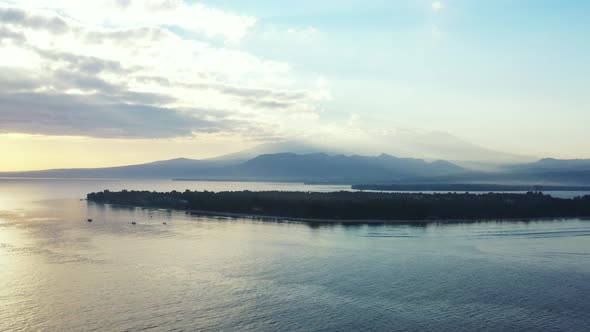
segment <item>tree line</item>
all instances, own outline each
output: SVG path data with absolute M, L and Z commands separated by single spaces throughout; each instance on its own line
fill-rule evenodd
M 141 191 L 127 191 L 113 192 L 106 190 L 86 195 L 88 200 L 98 203 L 173 209 L 191 210 L 298 218 L 347 220 L 364 219 L 387 220 L 417 220 L 478 219 L 590 217 L 590 196 L 579 197 L 570 199 L 555 198 L 538 192 L 531 192 L 524 194 L 494 193 L 481 194 L 459 193 L 430 194 L 410 193 L 332 192 L 328 193 L 267 191 L 263 192 L 241 191 L 230 192 L 186 191 L 159 192 Z

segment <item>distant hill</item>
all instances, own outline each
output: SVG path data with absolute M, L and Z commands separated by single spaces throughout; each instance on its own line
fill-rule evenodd
M 491 149 L 477 145 L 444 132 L 430 132 L 421 134 L 406 134 L 398 133 L 391 139 L 390 148 L 383 151 L 399 155 L 419 155 L 425 158 L 434 159 L 442 159 L 450 161 L 464 167 L 471 167 L 475 163 L 480 163 L 488 166 L 502 164 L 531 162 L 536 159 L 535 157 L 519 155 Z
M 301 154 L 324 153 L 331 155 L 353 155 L 357 154 L 368 155 L 377 155 L 381 153 L 386 153 L 391 155 L 407 157 L 419 156 L 426 160 L 447 160 L 465 168 L 486 169 L 496 169 L 499 165 L 533 162 L 535 157 L 517 155 L 485 148 L 463 140 L 447 133 L 437 132 L 421 133 L 400 130 L 392 134 L 382 135 L 372 138 L 370 142 L 343 144 L 340 139 L 327 139 L 322 143 L 306 140 L 289 140 L 262 144 L 256 147 L 214 158 L 218 160 L 248 160 L 264 154 L 289 153 Z
M 328 147 L 299 141 L 283 141 L 281 142 L 267 143 L 256 146 L 252 148 L 237 152 L 228 154 L 213 158 L 210 160 L 225 161 L 246 161 L 261 155 L 283 153 L 307 154 L 316 153 L 324 153 L 332 155 L 337 154 L 346 154 L 346 152 Z
M 217 170 L 219 176 L 224 176 L 239 179 L 294 181 L 311 182 L 337 182 L 352 183 L 359 180 L 369 181 L 390 180 L 398 180 L 410 176 L 432 176 L 464 172 L 463 168 L 445 161 L 427 162 L 421 159 L 405 158 L 399 158 L 385 154 L 375 157 L 360 156 L 330 155 L 323 153 L 302 154 L 288 153 L 262 155 L 240 164 Z M 214 176 L 216 172 L 209 174 Z
M 408 183 L 427 183 L 431 184 L 440 183 L 485 183 L 506 184 L 519 185 L 517 184 L 582 186 L 590 185 L 590 159 L 576 159 L 566 160 L 560 159 L 546 158 L 530 163 L 513 165 L 504 167 L 501 171 L 487 172 L 466 171 L 466 172 L 447 175 L 410 178 L 406 178 L 401 182 Z
M 575 186 L 590 185 L 590 159 L 563 160 L 547 158 L 533 162 L 501 167 L 499 171 L 477 171 L 466 169 L 454 163 L 442 160 L 429 162 L 422 159 L 396 157 L 388 154 L 373 156 L 345 155 L 334 151 L 318 152 L 323 150 L 320 146 L 291 142 L 267 144 L 241 152 L 204 160 L 180 158 L 135 165 L 101 168 L 42 170 L 38 171 L 0 173 L 0 177 L 75 178 L 131 178 L 225 180 L 306 182 L 311 183 L 380 184 L 406 183 L 421 184 L 454 183 L 528 185 L 562 185 Z M 276 152 L 283 149 L 300 152 Z M 255 154 L 264 151 L 270 151 L 269 153 Z
M 0 177 L 25 177 L 48 178 L 164 178 L 168 179 L 176 177 L 180 177 L 193 176 L 204 170 L 230 165 L 231 161 L 197 160 L 182 158 L 175 159 L 142 164 L 116 167 L 94 168 L 59 169 L 21 172 L 16 172 L 0 173 Z
M 532 163 L 520 164 L 509 167 L 510 170 L 517 171 L 543 172 L 550 171 L 590 171 L 590 159 L 564 159 L 544 158 Z
M 456 173 L 465 171 L 460 167 L 445 161 L 427 162 L 421 159 L 399 158 L 385 154 L 376 157 L 358 156 L 330 155 L 323 153 L 300 154 L 290 153 L 278 153 L 276 154 L 264 154 L 243 162 L 228 158 L 227 160 L 221 159 L 195 160 L 182 158 L 137 165 L 104 168 L 86 169 L 64 169 L 24 172 L 0 173 L 4 177 L 37 177 L 60 178 L 161 178 L 215 180 L 295 181 L 304 182 L 335 182 L 346 183 L 384 181 L 395 181 L 411 176 L 436 176 Z

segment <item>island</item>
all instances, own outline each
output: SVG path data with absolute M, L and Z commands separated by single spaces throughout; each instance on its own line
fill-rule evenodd
M 201 191 L 167 192 L 129 191 L 125 190 L 116 192 L 106 190 L 87 194 L 88 201 L 97 203 L 152 208 L 187 210 L 217 215 L 234 216 L 267 217 L 316 222 L 412 222 L 457 221 L 590 217 L 590 195 L 568 199 L 554 197 L 538 192 L 529 192 L 525 194 L 507 193 L 489 193 L 483 194 L 461 193 L 437 193 L 433 194 L 417 193 L 351 192 L 345 191 L 324 193 L 318 192 L 245 191 L 219 192 Z

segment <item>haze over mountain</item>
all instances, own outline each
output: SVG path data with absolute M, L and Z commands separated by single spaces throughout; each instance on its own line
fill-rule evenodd
M 376 183 L 414 182 L 419 183 L 467 183 L 544 184 L 590 184 L 590 159 L 564 160 L 546 158 L 530 163 L 517 163 L 501 166 L 482 162 L 474 167 L 468 162 L 459 163 L 441 160 L 429 161 L 422 159 L 398 157 L 384 153 L 371 157 L 347 152 L 355 149 L 348 146 L 348 151 L 332 149 L 327 145 L 310 144 L 305 142 L 285 141 L 276 143 L 269 143 L 239 152 L 203 160 L 179 158 L 135 165 L 100 168 L 81 168 L 44 170 L 25 172 L 10 172 L 0 173 L 1 177 L 85 178 L 144 178 L 222 180 L 294 181 L 303 182 Z M 483 153 L 487 150 L 472 146 L 472 150 Z M 443 139 L 440 145 L 446 145 Z
M 521 164 L 508 166 L 508 169 L 515 170 L 536 172 L 553 171 L 559 171 L 563 172 L 572 171 L 579 171 L 590 170 L 590 159 L 562 159 L 548 158 L 544 158 L 532 163 Z
M 418 157 L 430 160 L 447 160 L 468 165 L 495 165 L 531 162 L 539 159 L 533 156 L 521 155 L 499 151 L 481 146 L 464 140 L 448 133 L 439 131 L 425 132 L 414 130 L 400 130 L 372 133 L 371 135 L 353 136 L 349 139 L 340 137 L 324 136 L 323 142 L 328 146 L 344 147 L 349 154 L 373 154 L 386 153 L 402 157 Z
M 323 153 L 300 154 L 286 153 L 264 154 L 245 161 L 238 159 L 251 153 L 247 151 L 243 154 L 238 154 L 205 160 L 197 160 L 182 158 L 137 165 L 90 169 L 63 169 L 20 172 L 0 173 L 0 176 L 11 177 L 85 178 L 184 178 L 208 180 L 248 180 L 271 181 L 292 181 L 309 182 L 309 181 L 354 183 L 360 181 L 394 181 L 410 176 L 435 176 L 462 172 L 463 168 L 445 161 L 427 162 L 421 159 L 399 158 L 385 154 L 375 157 L 360 156 L 330 155 Z
M 301 141 L 282 141 L 280 142 L 275 142 L 262 144 L 252 148 L 212 158 L 210 160 L 225 161 L 244 161 L 266 154 L 286 153 L 303 154 L 317 153 L 338 154 L 345 154 L 349 151 L 332 147 L 324 146 L 318 144 Z
M 368 137 L 358 141 L 350 141 L 343 144 L 339 141 L 347 139 L 324 136 L 320 139 L 307 139 L 291 140 L 261 144 L 253 148 L 217 157 L 211 159 L 220 160 L 247 160 L 263 154 L 286 153 L 306 154 L 315 153 L 354 155 L 378 155 L 384 153 L 404 158 L 421 158 L 427 160 L 447 160 L 467 168 L 488 169 L 496 169 L 499 165 L 527 163 L 538 159 L 534 157 L 512 154 L 486 148 L 467 142 L 447 133 L 437 132 L 420 133 L 413 131 L 400 132 L 381 134 Z
M 421 159 L 399 158 L 385 154 L 374 157 L 360 156 L 330 155 L 323 153 L 304 154 L 284 153 L 261 155 L 246 162 L 216 170 L 209 174 L 241 179 L 268 181 L 337 182 L 353 183 L 357 181 L 388 181 L 399 180 L 409 176 L 442 175 L 463 172 L 463 168 L 445 161 L 427 162 Z
M 497 171 L 491 172 L 487 172 L 468 170 L 462 173 L 451 174 L 447 175 L 430 177 L 417 177 L 404 179 L 405 182 L 410 183 L 488 183 L 518 185 L 520 184 L 557 185 L 590 185 L 590 159 L 563 159 L 545 158 L 535 162 L 522 164 L 508 165 Z

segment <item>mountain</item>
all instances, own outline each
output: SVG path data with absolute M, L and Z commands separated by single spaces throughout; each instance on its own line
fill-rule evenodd
M 590 185 L 590 159 L 574 159 L 568 160 L 560 159 L 546 158 L 531 163 L 512 165 L 503 167 L 500 171 L 487 172 L 475 171 L 468 171 L 449 175 L 406 178 L 401 182 L 410 183 L 484 183 L 507 184 L 516 185 L 520 184 L 547 185 L 566 185 L 571 186 Z
M 253 148 L 212 158 L 199 160 L 197 159 L 179 158 L 134 165 L 98 168 L 71 168 L 18 172 L 0 172 L 0 177 L 26 177 L 49 178 L 166 178 L 164 179 L 204 176 L 204 173 L 211 174 L 216 174 L 215 169 L 220 167 L 236 165 L 263 154 L 270 154 L 282 152 L 308 153 L 327 152 L 328 150 L 312 144 L 292 141 L 262 144 Z
M 385 154 L 375 157 L 360 156 L 330 155 L 323 153 L 302 154 L 288 153 L 262 155 L 242 163 L 202 173 L 201 177 L 212 177 L 266 181 L 330 182 L 353 183 L 357 181 L 387 181 L 398 180 L 409 176 L 442 175 L 463 172 L 462 168 L 449 162 L 439 161 L 430 163 L 420 159 L 406 158 L 399 158 Z
M 436 184 L 438 183 L 489 184 L 522 185 L 569 186 L 590 186 L 590 170 L 581 170 L 579 171 L 555 171 L 533 172 L 528 171 L 508 172 L 468 172 L 450 175 L 431 177 L 420 177 L 403 179 L 400 183 L 421 183 Z
M 175 159 L 142 164 L 116 167 L 96 168 L 60 169 L 35 171 L 0 173 L 0 177 L 26 177 L 49 178 L 168 178 L 193 176 L 201 171 L 208 170 L 212 168 L 230 165 L 231 161 L 226 162 L 213 160 L 196 160 L 184 158 Z
M 409 158 L 400 158 L 387 154 L 376 156 L 367 156 L 319 153 L 272 153 L 259 155 L 245 160 L 240 159 L 258 151 L 254 149 L 243 153 L 203 160 L 181 158 L 136 165 L 101 168 L 77 169 L 63 169 L 23 172 L 0 173 L 0 177 L 74 178 L 140 178 L 173 179 L 229 180 L 319 182 L 345 183 L 350 184 L 369 183 L 427 183 L 431 184 L 444 183 L 466 183 L 554 185 L 590 185 L 590 159 L 564 160 L 546 158 L 535 162 L 504 167 L 501 171 L 476 171 L 465 169 L 454 163 L 441 160 L 430 162 L 421 159 Z M 264 145 L 265 150 L 288 148 L 296 148 L 307 151 L 320 148 L 295 144 Z
M 307 142 L 299 141 L 281 141 L 283 142 L 278 142 L 262 144 L 255 147 L 234 153 L 228 154 L 213 158 L 210 160 L 227 161 L 245 161 L 261 155 L 283 153 L 307 154 L 316 153 L 339 154 L 345 153 L 345 151 Z
M 12 173 L 0 173 L 0 176 L 66 178 L 166 178 L 212 180 L 242 180 L 275 181 L 327 182 L 353 183 L 358 182 L 392 181 L 411 176 L 433 176 L 463 172 L 462 168 L 451 163 L 443 161 L 429 162 L 420 159 L 406 158 L 399 158 L 385 154 L 374 157 L 360 156 L 330 155 L 322 153 L 298 154 L 292 153 L 279 153 L 275 154 L 264 154 L 243 162 L 238 162 L 231 158 L 225 159 L 194 160 L 182 158 L 137 165 L 91 169 L 65 169 Z
M 430 132 L 419 135 L 414 135 L 412 139 L 404 142 L 405 145 L 412 148 L 412 152 L 421 156 L 426 157 L 448 160 L 465 167 L 472 166 L 476 162 L 482 163 L 488 165 L 512 163 L 523 163 L 535 160 L 534 157 L 509 153 L 480 146 L 464 140 L 445 132 Z
M 514 170 L 524 170 L 532 172 L 561 171 L 590 171 L 590 159 L 564 159 L 544 158 L 532 163 L 514 165 L 508 168 Z
M 462 139 L 448 133 L 439 131 L 429 132 L 399 128 L 391 129 L 359 136 L 343 137 L 339 135 L 325 135 L 322 139 L 323 144 L 328 147 L 340 147 L 340 153 L 347 154 L 364 154 L 374 155 L 382 152 L 401 157 L 408 157 L 419 156 L 427 160 L 446 160 L 462 166 L 470 166 L 474 165 L 481 169 L 499 165 L 534 162 L 538 158 L 531 156 L 526 156 L 504 152 L 484 147 Z M 292 151 L 284 150 L 280 152 L 294 152 Z
M 444 132 L 421 132 L 410 130 L 396 130 L 382 134 L 368 137 L 363 139 L 336 137 L 327 136 L 322 138 L 321 144 L 316 141 L 294 140 L 262 144 L 253 148 L 215 158 L 217 160 L 238 160 L 245 161 L 264 154 L 272 154 L 289 152 L 298 154 L 325 153 L 331 155 L 336 155 L 340 154 L 349 155 L 361 154 L 366 155 L 376 155 L 382 153 L 403 157 L 419 156 L 427 160 L 446 160 L 465 168 L 484 170 L 497 170 L 498 166 L 508 164 L 527 163 L 535 161 L 535 157 L 518 155 L 495 150 L 476 145 Z

